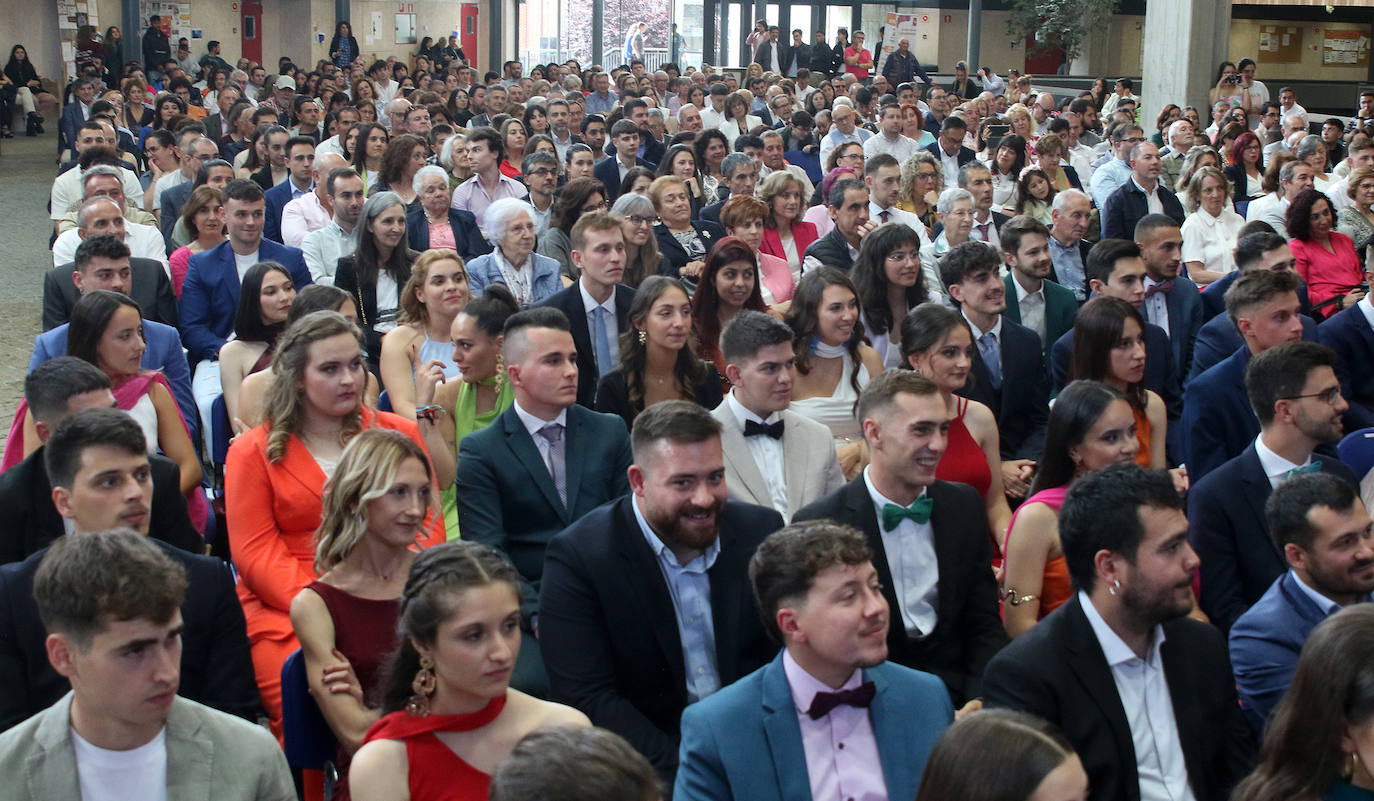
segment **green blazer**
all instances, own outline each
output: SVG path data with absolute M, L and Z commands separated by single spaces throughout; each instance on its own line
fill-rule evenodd
M 166 725 L 167 791 L 170 801 L 296 801 L 293 781 L 283 754 L 274 737 L 265 728 L 177 696 L 171 706 Z M 73 693 L 69 693 L 58 702 L 0 735 L 0 773 L 9 789 L 0 795 L 15 801 L 80 798 L 80 783 L 69 722 Z
M 1072 291 L 1046 278 L 1043 285 L 1046 303 L 1046 337 L 1042 344 L 1047 363 L 1053 343 L 1074 327 L 1074 321 L 1079 305 Z M 1020 313 L 1017 293 L 1012 274 L 1010 270 L 1004 279 L 1006 290 L 1006 308 L 1003 315 L 1014 322 L 1024 325 Z

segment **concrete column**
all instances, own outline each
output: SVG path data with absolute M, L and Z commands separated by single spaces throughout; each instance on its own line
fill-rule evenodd
M 1141 119 L 1152 119 L 1165 103 L 1190 104 L 1205 108 L 1216 65 L 1227 57 L 1232 0 L 1151 0 L 1143 31 L 1142 54 Z
M 982 62 L 980 57 L 983 4 L 981 0 L 970 0 L 966 50 L 966 58 L 970 73 L 976 72 Z M 949 65 L 946 69 L 953 70 L 954 65 Z
M 146 25 L 139 15 L 139 0 L 122 0 L 121 5 L 122 19 L 120 27 L 123 34 L 123 57 L 125 62 L 142 59 L 141 42 Z M 123 64 L 119 64 L 115 70 L 115 75 L 122 75 Z
M 1107 76 L 1108 52 L 1106 42 L 1095 37 L 1089 37 L 1081 44 L 1079 56 L 1070 63 L 1069 70 L 1070 75 L 1096 77 L 1101 76 L 1110 78 L 1113 76 Z
M 592 44 L 592 65 L 604 65 L 603 52 L 604 17 L 604 0 L 592 0 L 592 23 L 591 28 Z

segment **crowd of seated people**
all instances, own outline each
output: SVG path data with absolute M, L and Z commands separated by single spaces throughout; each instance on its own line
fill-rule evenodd
M 936 84 L 901 40 L 877 75 L 862 31 L 807 37 L 758 23 L 745 76 L 704 67 L 645 69 L 638 24 L 615 68 L 512 62 L 482 75 L 448 36 L 409 56 L 366 60 L 345 21 L 314 68 L 224 63 L 213 40 L 199 63 L 152 18 L 142 37 L 143 62 L 107 63 L 93 29 L 79 35 L 78 76 L 64 89 L 40 333 L 0 466 L 0 684 L 0 775 L 14 778 L 2 798 L 491 799 L 758 801 L 869 799 L 1064 801 L 1374 799 L 1370 640 L 1374 635 L 1374 480 L 1364 428 L 1374 430 L 1374 307 L 1367 296 L 1374 215 L 1374 92 L 1366 92 L 1348 129 L 1333 117 L 1314 135 L 1291 87 L 1272 101 L 1251 60 L 1220 65 L 1208 130 L 1194 108 L 1165 104 L 1148 136 L 1129 78 L 1058 100 L 1030 76 L 956 67 L 953 84 Z M 44 84 L 17 45 L 0 81 L 0 117 L 42 134 Z M 286 763 L 304 738 L 330 755 L 326 771 Z M 301 727 L 300 702 L 319 709 L 321 731 Z

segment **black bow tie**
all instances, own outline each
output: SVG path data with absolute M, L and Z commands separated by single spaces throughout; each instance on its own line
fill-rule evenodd
M 869 681 L 851 689 L 834 692 L 817 692 L 807 713 L 814 721 L 828 715 L 835 707 L 846 705 L 862 708 L 866 708 L 870 706 L 875 694 L 875 687 L 873 682 Z
M 784 421 L 778 420 L 770 424 L 762 423 L 752 420 L 746 420 L 744 424 L 744 436 L 748 437 L 760 435 L 766 435 L 774 439 L 781 439 L 784 433 Z

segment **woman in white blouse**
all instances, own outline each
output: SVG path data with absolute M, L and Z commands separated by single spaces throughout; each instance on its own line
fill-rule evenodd
M 1205 167 L 1196 171 L 1187 185 L 1185 198 L 1187 206 L 1191 211 L 1181 228 L 1183 238 L 1182 257 L 1191 279 L 1201 287 L 1236 269 L 1233 254 L 1239 232 L 1246 220 L 1226 205 L 1232 191 L 1231 183 L 1222 172 L 1214 167 Z

